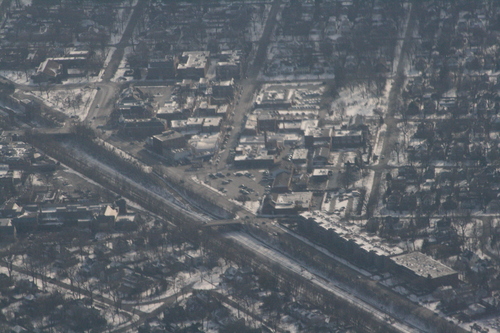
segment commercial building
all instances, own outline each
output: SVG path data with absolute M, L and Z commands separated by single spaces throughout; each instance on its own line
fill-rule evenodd
M 298 148 L 300 149 L 295 149 L 292 154 L 292 158 L 291 159 L 293 163 L 298 164 L 307 164 L 308 150 L 303 148 Z
M 266 85 L 260 92 L 257 96 L 254 103 L 255 108 L 266 109 L 275 109 L 273 110 L 282 109 L 289 109 L 292 105 L 292 98 L 293 92 L 287 89 L 281 88 L 272 88 Z
M 176 101 L 170 101 L 165 103 L 163 107 L 160 107 L 156 114 L 158 118 L 167 120 L 170 127 L 171 121 L 176 120 L 186 120 L 190 114 L 190 110 L 181 108 L 181 107 Z
M 175 79 L 175 74 L 176 58 L 171 55 L 167 55 L 163 57 L 155 57 L 151 58 L 148 64 L 148 70 L 147 74 L 146 79 L 151 80 L 164 80 Z
M 211 87 L 211 98 L 215 104 L 220 104 L 223 102 L 227 102 L 228 99 L 233 98 L 235 89 L 235 84 L 233 79 L 229 79 L 231 80 L 228 80 L 212 83 Z
M 291 187 L 293 173 L 293 169 L 292 172 L 285 171 L 280 173 L 274 178 L 272 186 L 272 192 L 277 193 L 285 193 L 290 191 Z
M 120 118 L 119 128 L 120 132 L 126 134 L 130 135 L 143 136 L 149 136 L 159 134 L 166 130 L 166 124 L 161 120 L 157 118 L 143 119 L 128 119 Z
M 315 149 L 313 159 L 313 167 L 323 167 L 329 163 L 330 149 L 326 147 L 319 147 Z
M 192 149 L 193 154 L 193 158 L 198 159 L 203 159 L 211 157 L 215 153 L 219 146 L 220 142 L 220 137 L 219 133 L 209 135 L 202 135 L 198 136 L 198 135 L 192 137 L 188 142 L 189 145 Z
M 335 130 L 331 138 L 331 144 L 332 148 L 338 148 L 357 147 L 363 145 L 364 141 L 363 134 L 361 130 Z
M 220 131 L 222 122 L 222 118 L 218 117 L 208 117 L 203 119 L 203 121 L 202 132 L 207 133 L 215 133 Z
M 428 288 L 433 289 L 441 286 L 450 285 L 455 286 L 459 284 L 458 272 L 428 256 L 420 252 L 413 252 L 396 256 L 390 258 L 392 269 L 407 280 L 413 286 L 426 289 Z
M 308 127 L 304 133 L 304 140 L 306 148 L 311 148 L 315 147 L 322 146 L 330 148 L 331 147 L 332 137 L 335 131 L 331 128 L 320 128 Z
M 271 201 L 271 205 L 273 209 L 275 215 L 295 215 L 301 212 L 308 211 L 310 210 L 312 204 L 313 192 L 294 192 L 292 193 L 278 194 L 275 199 Z
M 262 141 L 262 145 L 256 145 L 240 147 L 241 154 L 234 157 L 234 166 L 238 168 L 268 168 L 273 165 L 276 161 L 275 155 L 269 154 L 269 151 L 265 147 Z
M 152 136 L 148 142 L 154 151 L 158 153 L 158 154 L 162 154 L 164 149 L 174 149 L 183 148 L 186 146 L 187 142 L 185 138 L 182 134 L 172 130 L 156 135 Z

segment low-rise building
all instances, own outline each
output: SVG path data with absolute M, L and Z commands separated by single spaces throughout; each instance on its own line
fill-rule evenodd
M 216 111 L 216 116 L 220 117 L 226 120 L 229 115 L 230 109 L 228 104 L 224 104 L 219 106 Z
M 186 109 L 180 107 L 177 102 L 173 101 L 165 102 L 164 106 L 160 107 L 156 115 L 158 118 L 167 120 L 170 126 L 172 120 L 187 120 L 190 114 L 190 110 Z
M 459 282 L 458 276 L 458 272 L 443 264 L 420 252 L 413 252 L 389 258 L 391 259 L 392 269 L 403 277 L 408 280 L 409 283 L 418 288 L 431 289 L 446 285 L 456 286 Z
M 149 136 L 159 134 L 166 130 L 166 123 L 158 118 L 142 119 L 128 119 L 120 118 L 119 127 L 119 131 L 124 134 L 140 136 Z
M 357 147 L 363 145 L 364 141 L 363 134 L 361 130 L 335 130 L 331 138 L 331 148 Z
M 238 168 L 268 168 L 276 163 L 276 159 L 275 155 L 270 154 L 263 144 L 264 142 L 260 145 L 244 146 L 242 150 L 240 155 L 235 156 L 234 161 L 234 166 Z
M 25 212 L 19 216 L 15 218 L 13 218 L 11 223 L 15 226 L 17 232 L 31 232 L 37 228 L 38 226 L 38 213 L 36 212 Z
M 290 191 L 291 189 L 291 185 L 293 173 L 293 169 L 292 172 L 282 172 L 275 177 L 273 181 L 272 188 L 272 192 L 277 193 L 285 193 Z
M 203 126 L 204 118 L 188 118 L 186 124 L 186 130 L 187 132 L 198 133 L 202 132 Z
M 60 82 L 63 77 L 64 72 L 63 71 L 63 65 L 60 63 L 51 59 L 47 59 L 41 63 L 35 75 L 32 76 L 32 78 L 35 83 L 42 82 Z
M 257 123 L 258 131 L 261 132 L 267 131 L 274 132 L 278 132 L 279 126 L 279 115 L 275 113 L 271 112 L 261 112 L 257 117 Z
M 244 127 L 242 131 L 242 135 L 249 136 L 253 136 L 257 134 L 257 115 L 253 114 L 252 114 L 250 115 L 249 115 L 244 125 Z
M 304 133 L 304 140 L 306 148 L 310 148 L 323 146 L 329 148 L 331 147 L 332 139 L 334 132 L 332 128 L 318 128 L 308 127 Z
M 11 218 L 0 218 L 0 237 L 6 237 L 4 236 L 11 237 L 15 237 L 16 233 L 16 229 L 13 223 Z
M 278 194 L 275 199 L 271 201 L 271 205 L 273 209 L 274 215 L 295 215 L 301 212 L 310 210 L 312 204 L 313 192 L 293 192 L 292 193 Z
M 332 172 L 331 170 L 327 169 L 314 169 L 312 175 L 313 180 L 318 181 L 323 181 L 327 179 Z
M 222 118 L 216 117 L 208 117 L 203 119 L 203 121 L 202 132 L 207 133 L 212 133 L 219 132 L 221 128 L 222 120 Z
M 306 164 L 307 162 L 308 153 L 308 149 L 300 148 L 298 149 L 296 149 L 293 151 L 291 161 L 296 164 Z
M 291 99 L 293 92 L 286 89 L 278 88 L 271 88 L 266 85 L 260 92 L 257 96 L 254 104 L 255 108 L 268 109 L 275 109 L 273 110 L 282 109 L 287 109 L 292 106 L 292 101 Z
M 109 205 L 104 205 L 101 209 L 98 215 L 94 217 L 93 226 L 92 226 L 94 230 L 110 230 L 114 228 L 115 222 L 118 215 L 118 210 L 114 208 Z
M 323 147 L 319 147 L 315 149 L 313 157 L 313 167 L 322 167 L 328 164 L 329 164 L 329 160 L 330 152 L 329 148 Z
M 217 111 L 218 107 L 217 105 L 209 104 L 207 100 L 202 100 L 194 110 L 193 114 L 197 116 L 198 117 L 206 117 L 215 116 Z
M 227 51 L 222 51 L 219 55 L 219 59 L 216 65 L 216 75 L 218 80 L 240 79 L 241 70 L 241 52 L 236 50 L 229 50 Z
M 156 135 L 152 136 L 148 142 L 154 151 L 159 154 L 162 154 L 164 149 L 174 149 L 183 148 L 186 146 L 187 142 L 186 138 L 182 134 L 172 130 Z
M 22 214 L 23 212 L 23 207 L 19 206 L 18 204 L 14 202 L 9 201 L 5 203 L 4 203 L 1 209 L 0 210 L 0 217 L 9 218 L 13 218 L 18 216 Z
M 179 148 L 177 149 L 163 149 L 163 153 L 162 153 L 166 158 L 177 162 L 182 161 L 189 161 L 192 155 L 192 150 L 188 148 Z
M 214 101 L 226 101 L 233 98 L 235 89 L 235 84 L 233 79 L 229 80 L 227 80 L 214 83 L 211 85 L 211 89 L 212 93 L 211 97 Z M 214 104 L 220 104 L 218 102 Z
M 199 135 L 201 136 L 196 135 L 191 138 L 188 142 L 189 146 L 192 148 L 193 154 L 193 158 L 198 159 L 203 159 L 208 158 L 214 155 L 218 148 L 219 147 L 220 139 L 219 133 L 209 135 Z
M 175 79 L 175 74 L 176 58 L 172 55 L 166 55 L 163 57 L 152 57 L 149 61 L 148 66 L 148 70 L 147 74 L 146 79 L 151 80 L 168 80 Z
M 194 51 L 192 52 L 184 52 L 180 58 L 179 56 L 179 62 L 177 65 L 177 74 L 180 78 L 197 80 L 203 77 L 205 77 L 209 66 L 209 61 L 210 51 Z

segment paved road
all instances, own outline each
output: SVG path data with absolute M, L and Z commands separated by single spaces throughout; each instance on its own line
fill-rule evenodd
M 124 55 L 125 48 L 130 45 L 130 44 L 135 28 L 141 17 L 148 0 L 139 0 L 134 8 L 130 18 L 119 43 L 115 45 L 115 49 L 108 64 L 101 77 L 102 83 L 95 85 L 101 89 L 99 89 L 90 107 L 89 112 L 85 120 L 89 124 L 95 128 L 105 125 L 107 120 L 113 109 L 115 97 L 119 92 L 120 85 L 111 82 Z
M 367 205 L 367 218 L 372 216 L 379 201 L 380 191 L 380 184 L 382 177 L 388 170 L 388 163 L 390 155 L 394 148 L 399 136 L 398 121 L 395 116 L 399 106 L 398 102 L 405 82 L 405 73 L 404 73 L 406 61 L 405 56 L 407 50 L 410 46 L 416 21 L 414 15 L 415 11 L 412 5 L 409 16 L 410 15 L 403 44 L 400 52 L 398 65 L 392 87 L 389 94 L 387 112 L 384 122 L 386 125 L 386 130 L 384 138 L 382 151 L 380 155 L 379 163 L 371 167 L 375 172 L 372 190 Z
M 85 122 L 95 129 L 106 124 L 114 108 L 114 101 L 119 93 L 120 88 L 118 84 L 109 82 L 104 84 L 97 84 L 96 87 L 97 90 L 94 98 L 90 106 Z
M 272 5 L 261 39 L 258 43 L 258 47 L 253 62 L 247 67 L 247 77 L 240 82 L 242 89 L 241 94 L 235 103 L 234 113 L 232 119 L 232 124 L 233 128 L 230 134 L 226 149 L 220 156 L 220 161 L 217 169 L 224 169 L 229 154 L 229 150 L 236 147 L 238 143 L 245 117 L 253 107 L 253 98 L 256 92 L 260 87 L 257 77 L 263 66 L 266 60 L 267 52 L 271 37 L 277 22 L 276 17 L 280 9 L 282 0 L 275 0 Z
M 165 298 L 163 298 L 157 301 L 147 302 L 142 303 L 143 305 L 162 302 L 163 304 L 154 310 L 148 313 L 140 311 L 140 319 L 130 324 L 117 329 L 110 331 L 115 333 L 130 332 L 133 330 L 135 330 L 150 318 L 154 318 L 164 311 L 165 309 L 173 304 L 177 301 L 179 297 L 184 295 L 190 292 L 194 283 L 190 284 L 190 285 L 183 287 L 180 291 L 173 295 Z
M 89 107 L 89 111 L 85 119 L 88 124 L 95 128 L 105 125 L 114 107 L 114 101 L 121 88 L 120 84 L 110 81 L 114 76 L 123 57 L 125 48 L 129 46 L 136 26 L 140 19 L 144 9 L 149 0 L 139 0 L 133 9 L 130 18 L 119 43 L 113 46 L 114 50 L 110 60 L 105 69 L 101 77 L 101 82 L 93 83 L 82 83 L 66 84 L 50 85 L 50 91 L 65 90 L 71 90 L 84 87 L 89 86 L 95 89 L 95 96 Z M 32 91 L 35 87 L 32 85 L 23 85 L 12 82 L 17 89 L 21 91 L 18 95 L 35 101 L 40 102 L 37 98 L 31 95 L 26 95 L 22 93 Z M 69 121 L 66 126 L 58 131 L 62 132 L 66 132 L 70 123 Z M 46 104 L 42 100 L 41 104 Z

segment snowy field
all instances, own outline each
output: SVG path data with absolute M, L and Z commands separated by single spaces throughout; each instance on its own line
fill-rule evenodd
M 45 92 L 34 90 L 28 93 L 41 99 L 46 105 L 55 109 L 65 114 L 69 117 L 77 118 L 83 120 L 87 117 L 88 111 L 97 90 L 89 86 L 86 86 L 82 88 L 62 90 L 57 90 Z

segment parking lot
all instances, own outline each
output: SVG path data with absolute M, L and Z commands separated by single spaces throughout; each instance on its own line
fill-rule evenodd
M 266 170 L 253 170 L 249 171 L 245 170 L 227 170 L 218 172 L 210 173 L 204 175 L 198 175 L 199 180 L 204 182 L 207 185 L 217 190 L 230 198 L 235 199 L 243 195 L 252 201 L 259 201 L 266 191 L 266 187 L 268 191 L 272 182 L 264 174 Z

